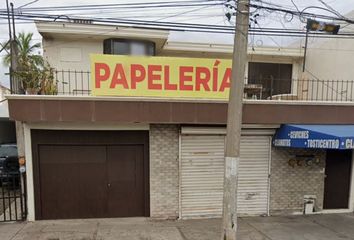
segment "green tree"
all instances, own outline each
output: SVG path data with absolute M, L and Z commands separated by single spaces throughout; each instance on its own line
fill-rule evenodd
M 17 69 L 13 74 L 14 77 L 20 80 L 21 84 L 21 88 L 24 92 L 34 94 L 57 94 L 57 83 L 54 79 L 54 69 L 52 69 L 48 62 L 44 60 L 43 56 L 39 55 L 38 52 L 41 47 L 41 43 L 33 43 L 33 33 L 27 33 L 21 32 L 16 39 L 15 44 L 17 44 L 18 53 L 17 54 L 18 65 Z M 8 50 L 8 54 L 5 55 L 3 62 L 6 66 L 10 66 L 11 62 L 10 48 L 10 44 L 7 44 L 6 49 Z
M 31 62 L 37 65 L 43 65 L 44 60 L 42 56 L 37 54 L 40 48 L 41 48 L 41 44 L 39 43 L 33 43 L 33 33 L 28 33 L 20 32 L 16 38 L 16 42 L 18 50 L 18 61 L 19 67 L 20 69 L 22 65 L 25 65 L 29 63 L 27 62 Z M 8 53 L 4 56 L 3 61 L 4 65 L 9 66 L 11 62 L 10 48 L 10 44 L 8 44 L 6 48 Z M 3 44 L 4 45 L 7 43 Z

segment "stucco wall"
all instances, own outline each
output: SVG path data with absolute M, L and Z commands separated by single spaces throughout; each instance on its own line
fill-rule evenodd
M 317 150 L 306 150 L 288 149 L 272 148 L 271 180 L 270 199 L 270 213 L 274 215 L 277 214 L 290 214 L 303 211 L 303 201 L 304 195 L 316 195 L 316 210 L 321 210 L 323 207 L 324 183 L 325 151 Z M 303 156 L 309 156 L 314 155 L 319 161 L 319 163 L 308 166 L 304 160 L 308 158 Z M 297 163 L 294 167 L 289 164 L 289 159 L 299 159 L 300 167 Z
M 306 69 L 304 79 L 310 80 L 309 84 L 299 82 L 305 86 L 298 86 L 304 89 L 303 94 L 307 97 L 305 99 L 343 101 L 354 100 L 354 80 L 353 82 L 354 69 L 352 66 L 352 61 L 354 54 L 354 45 L 352 39 L 327 39 L 318 38 L 316 39 L 310 37 L 307 51 L 306 62 Z M 303 40 L 298 46 L 304 46 Z
M 90 54 L 103 54 L 103 40 L 91 39 L 86 38 L 72 39 L 59 39 L 43 39 L 43 43 L 44 55 L 50 64 L 58 70 L 65 70 L 90 71 Z

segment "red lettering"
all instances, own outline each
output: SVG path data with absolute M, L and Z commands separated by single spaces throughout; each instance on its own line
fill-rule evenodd
M 162 66 L 160 65 L 148 65 L 148 89 L 162 90 L 162 84 L 154 83 L 154 81 L 161 80 L 161 73 L 159 74 L 155 73 L 158 71 L 162 72 Z
M 213 72 L 213 87 L 212 87 L 214 92 L 218 91 L 217 90 L 218 80 L 218 66 L 221 62 L 218 60 L 217 59 L 214 63 Z
M 193 73 L 193 67 L 189 66 L 181 66 L 179 69 L 179 82 L 180 82 L 179 86 L 180 90 L 192 91 L 193 90 L 193 86 L 191 85 L 186 85 L 186 82 L 191 82 L 193 80 L 192 77 L 193 76 L 187 76 L 184 74 L 189 73 Z
M 164 66 L 164 86 L 165 90 L 177 90 L 177 84 L 172 84 L 169 82 L 170 78 L 170 73 L 169 75 L 170 67 L 168 66 Z
M 139 64 L 132 64 L 131 67 L 131 89 L 136 89 L 136 87 L 137 83 L 142 81 L 144 80 L 146 76 L 146 72 L 144 66 L 143 66 Z
M 96 88 L 100 88 L 101 86 L 101 81 L 107 81 L 110 75 L 110 69 L 108 65 L 104 63 L 95 63 L 95 86 Z M 101 69 L 102 70 L 104 71 L 102 75 L 101 73 Z
M 219 91 L 222 92 L 227 88 L 230 88 L 231 76 L 231 68 L 227 68 L 224 75 Z
M 217 90 L 218 76 L 218 70 L 217 68 L 213 68 L 213 91 L 216 92 Z
M 129 87 L 127 82 L 125 73 L 122 64 L 116 64 L 115 70 L 114 72 L 110 86 L 110 88 L 114 88 L 119 84 L 123 86 L 123 88 L 128 89 Z
M 205 67 L 197 67 L 196 70 L 196 90 L 199 91 L 200 91 L 202 85 L 205 90 L 206 91 L 210 91 L 210 88 L 208 84 L 210 80 L 210 74 L 211 76 L 209 69 Z

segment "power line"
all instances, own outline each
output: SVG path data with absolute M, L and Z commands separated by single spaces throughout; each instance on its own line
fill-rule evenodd
M 10 42 L 11 41 L 8 41 L 4 44 L 6 45 L 4 45 L 0 43 L 0 45 L 2 48 L 0 50 L 0 54 L 4 49 L 7 53 L 8 52 L 6 48 Z
M 96 23 L 113 25 L 111 24 L 129 25 L 127 26 L 133 25 L 139 27 L 147 27 L 157 29 L 161 29 L 183 31 L 201 31 L 208 32 L 229 33 L 233 33 L 232 27 L 217 25 L 193 24 L 185 24 L 169 22 L 164 22 L 141 20 L 128 20 L 120 18 L 84 18 L 84 19 L 93 21 Z M 286 29 L 254 29 L 254 28 L 250 30 L 251 33 L 260 35 L 262 33 L 275 36 L 281 36 L 288 35 L 295 36 L 304 35 L 306 32 L 296 29 L 292 30 Z M 57 18 L 58 15 L 41 14 L 27 13 L 17 13 L 15 15 L 17 19 L 24 20 L 30 20 L 34 21 L 47 20 L 61 21 L 68 22 Z M 305 12 L 306 7 L 301 13 L 297 12 L 287 9 L 272 7 L 268 7 L 259 5 L 251 4 L 251 7 L 258 9 L 265 9 L 271 11 L 277 11 L 284 12 L 289 14 L 302 15 L 313 15 L 313 13 L 309 13 Z M 317 35 L 323 37 L 327 35 L 323 33 L 311 33 L 312 37 Z M 342 33 L 340 37 L 347 36 L 352 36 L 352 33 Z M 348 19 L 340 19 L 343 21 L 348 21 Z M 200 2 L 206 2 L 204 1 L 197 1 Z M 313 7 L 307 7 L 308 9 Z M 1 17 L 1 11 L 0 13 L 0 19 Z M 265 2 L 260 1 L 261 3 Z
M 295 3 L 294 0 L 291 0 L 292 3 L 298 12 L 300 12 L 299 8 L 298 7 Z
M 186 1 L 164 2 L 142 3 L 115 4 L 97 5 L 90 5 L 68 6 L 61 6 L 60 8 L 68 10 L 73 9 L 73 7 L 79 8 L 81 9 L 85 8 L 89 8 L 89 10 L 98 9 L 102 10 L 104 6 L 106 8 L 112 9 L 112 7 L 117 6 L 121 8 L 125 6 L 126 7 L 137 7 L 143 11 L 142 7 L 152 7 L 155 9 L 159 7 L 186 7 L 185 3 L 193 4 L 197 3 L 198 6 L 203 6 L 200 4 L 204 4 L 204 6 L 212 6 L 223 5 L 236 8 L 225 1 L 218 0 L 212 1 L 205 1 L 198 0 L 200 1 Z M 258 2 L 263 5 L 251 4 L 250 3 L 250 7 L 254 8 L 257 10 L 262 9 L 268 11 L 279 11 L 287 14 L 296 15 L 300 17 L 316 17 L 326 19 L 341 21 L 345 21 L 353 24 L 354 21 L 347 18 L 342 18 L 334 17 L 312 13 L 305 12 L 306 9 L 312 8 L 316 8 L 321 9 L 320 7 L 312 6 L 308 7 L 304 9 L 300 12 L 289 9 L 284 8 L 279 5 L 259 0 Z M 58 8 L 49 7 L 43 8 L 27 8 L 29 9 L 54 11 L 58 11 Z M 263 4 L 270 5 L 265 7 Z M 274 7 L 268 7 L 272 5 Z M 124 8 L 120 10 L 125 10 Z M 192 6 L 194 5 L 187 5 Z
M 100 23 L 121 24 L 138 24 L 136 23 L 144 24 L 148 26 L 150 25 L 162 27 L 167 27 L 165 26 L 174 27 L 196 28 L 201 27 L 210 29 L 225 30 L 231 30 L 234 28 L 230 26 L 217 25 L 205 24 L 188 23 L 164 22 L 160 22 L 148 20 L 141 20 L 113 18 L 80 18 L 80 20 L 90 20 L 94 22 Z M 37 14 L 14 14 L 18 19 L 38 21 L 43 20 L 55 20 L 59 21 L 68 22 L 67 20 L 59 19 L 57 15 Z M 299 32 L 299 29 L 289 29 L 267 28 L 263 29 L 278 30 L 295 31 Z M 68 19 L 72 21 L 76 19 L 74 16 L 72 19 Z M 5 15 L 0 13 L 0 16 L 6 17 Z M 303 32 L 305 31 L 300 31 Z
M 87 12 L 86 11 L 78 12 L 73 12 L 67 13 L 64 15 L 77 17 L 78 16 L 85 16 L 87 17 L 98 14 L 106 14 L 104 15 L 111 14 L 117 15 L 119 12 L 119 18 L 132 18 L 130 19 L 139 18 L 151 18 L 156 19 L 159 15 L 159 21 L 164 19 L 173 18 L 180 18 L 181 16 L 185 16 L 193 14 L 193 16 L 207 17 L 211 16 L 212 17 L 224 17 L 221 11 L 216 15 L 216 7 L 220 7 L 223 5 L 216 5 L 218 6 L 210 5 L 205 6 L 188 8 L 186 9 L 193 9 L 186 11 L 184 7 L 182 12 L 177 12 L 178 10 L 174 8 L 173 12 L 169 12 L 164 9 L 153 11 L 147 11 L 143 9 L 136 9 L 133 14 L 132 11 L 120 10 L 111 10 L 113 9 L 105 10 L 91 10 Z M 217 8 L 219 10 L 222 8 Z
M 18 6 L 18 9 L 23 8 L 30 5 L 39 1 L 40 0 L 34 0 L 30 2 L 20 6 L 19 8 Z
M 185 11 L 180 13 L 175 14 L 167 17 L 163 17 L 155 20 L 156 21 L 164 20 L 169 18 L 176 17 L 183 15 L 187 13 L 189 13 L 201 10 L 207 8 L 212 7 L 210 6 L 203 6 L 200 8 L 194 9 Z
M 30 8 L 23 8 L 22 11 L 33 11 L 37 12 L 44 11 L 58 11 L 63 10 L 67 11 L 78 10 L 92 10 L 105 9 L 120 8 L 124 9 L 145 8 L 151 8 L 184 7 L 192 6 L 215 5 L 221 5 L 225 3 L 225 0 L 216 0 L 212 1 L 204 0 L 205 1 L 199 0 L 200 1 L 193 0 L 195 1 L 180 1 L 160 2 L 138 3 L 128 3 L 112 4 L 90 5 L 63 6 L 44 7 Z
M 169 26 L 161 26 L 159 22 L 151 23 L 148 27 L 144 21 L 130 21 L 127 20 L 123 21 L 114 21 L 115 24 L 119 24 L 123 23 L 123 25 L 129 23 L 129 26 L 134 27 L 140 27 L 145 28 L 165 30 L 180 31 L 202 32 L 209 33 L 221 33 L 232 34 L 234 33 L 233 29 L 218 29 L 219 26 L 214 26 L 217 28 L 213 28 L 213 25 L 204 25 L 198 24 L 195 26 L 193 26 L 197 24 L 184 24 L 181 26 L 173 23 Z M 252 35 L 268 36 L 279 37 L 304 37 L 306 33 L 303 31 L 295 30 L 291 30 L 285 31 L 281 29 L 259 29 L 251 28 L 249 34 Z M 331 35 L 324 33 L 313 32 L 315 33 L 310 33 L 310 36 L 320 38 L 350 38 L 354 37 L 354 33 L 344 33 L 336 35 Z M 104 23 L 107 21 L 99 20 Z M 109 23 L 113 23 L 113 21 L 109 21 Z M 113 32 L 117 30 L 113 30 L 109 32 Z

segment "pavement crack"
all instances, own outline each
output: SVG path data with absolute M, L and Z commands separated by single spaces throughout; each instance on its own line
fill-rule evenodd
M 16 232 L 9 240 L 11 240 L 15 239 L 15 238 L 18 234 L 19 232 L 23 230 L 23 228 L 27 225 L 25 224 L 27 223 L 23 224 L 23 226 L 17 231 Z
M 181 236 L 183 240 L 188 240 L 184 233 L 183 232 L 180 228 L 181 227 L 176 226 L 177 229 Z
M 255 232 L 257 232 L 264 237 L 269 240 L 272 240 L 272 238 L 264 233 L 256 227 L 250 223 L 246 221 L 244 221 L 246 224 L 255 230 L 257 231 Z

